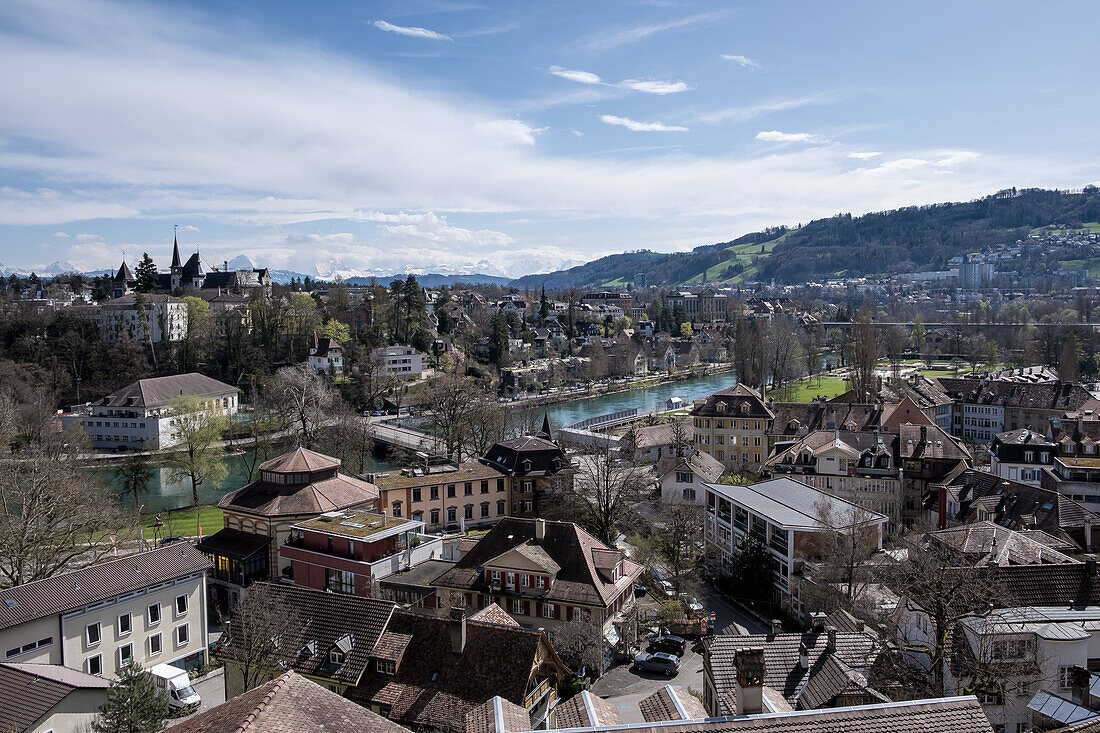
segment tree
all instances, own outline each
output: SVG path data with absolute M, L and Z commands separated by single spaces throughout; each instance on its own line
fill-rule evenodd
M 656 534 L 658 555 L 669 572 L 668 577 L 678 595 L 693 589 L 695 584 L 694 574 L 702 546 L 703 506 L 699 504 L 676 498 L 674 499 L 663 499 L 658 503 L 655 524 L 659 530 Z
M 166 693 L 157 687 L 155 679 L 144 671 L 138 662 L 132 662 L 120 670 L 108 689 L 106 702 L 99 708 L 99 713 L 90 725 L 94 733 L 156 733 L 162 730 L 170 712 Z
M 325 453 L 340 459 L 344 467 L 353 474 L 363 473 L 370 465 L 374 443 L 370 431 L 370 426 L 366 419 L 362 418 L 349 406 L 340 401 L 330 413 L 331 427 L 324 431 L 322 442 Z
M 157 287 L 157 268 L 155 263 L 147 253 L 143 253 L 142 258 L 135 268 L 134 274 L 136 279 L 136 290 L 141 293 L 154 293 Z
M 922 320 L 918 313 L 912 320 L 912 339 L 913 347 L 919 354 L 923 351 L 925 347 L 926 330 Z
M 360 406 L 368 410 L 373 410 L 380 404 L 383 397 L 394 389 L 402 381 L 399 376 L 388 371 L 385 366 L 385 360 L 382 353 L 372 349 L 366 353 L 364 357 L 357 363 L 356 393 Z
M 133 494 L 135 507 L 139 506 L 140 496 L 147 491 L 149 481 L 153 478 L 153 473 L 144 457 L 136 454 L 128 457 L 118 465 L 117 472 L 121 479 L 121 495 Z
M 91 473 L 76 463 L 84 433 L 79 427 L 73 426 L 61 433 L 48 429 L 9 460 L 0 462 L 0 586 L 10 587 L 48 577 L 69 569 L 72 562 L 78 558 L 85 562 L 94 562 L 104 557 L 115 548 L 112 533 L 124 525 L 114 494 L 97 485 Z M 18 428 L 25 436 L 27 428 Z
M 741 597 L 752 602 L 771 602 L 773 595 L 772 571 L 770 563 L 771 556 L 763 542 L 753 534 L 746 534 L 739 541 L 731 563 L 730 572 L 734 590 Z
M 543 285 L 541 289 L 539 309 L 538 315 L 540 320 L 544 322 L 548 319 L 550 310 L 549 302 L 546 295 L 545 285 Z
M 295 640 L 308 619 L 300 619 L 294 609 L 283 604 L 273 586 L 264 582 L 256 582 L 249 588 L 226 626 L 226 643 L 223 654 L 232 662 L 230 671 L 240 676 L 241 687 L 235 689 L 246 691 L 253 689 L 271 677 L 274 671 L 282 672 L 283 667 L 294 660 L 299 653 Z M 227 678 L 226 683 L 228 688 L 232 682 Z M 327 650 L 317 650 L 322 654 L 327 654 Z
M 493 315 L 490 324 L 490 330 L 488 342 L 489 360 L 494 364 L 501 365 L 509 352 L 509 344 L 510 334 L 507 320 L 504 314 L 498 313 Z
M 199 485 L 218 482 L 225 476 L 226 468 L 223 460 L 225 452 L 221 444 L 223 434 L 229 426 L 229 421 L 218 405 L 200 397 L 182 395 L 174 399 L 169 407 L 179 443 L 165 455 L 165 463 L 170 467 L 175 477 L 189 479 L 191 486 L 193 507 L 196 511 L 197 528 L 201 510 L 199 492 Z
M 625 523 L 633 504 L 644 499 L 651 482 L 648 469 L 628 459 L 620 458 L 613 453 L 608 442 L 591 447 L 577 458 L 571 491 L 579 523 L 588 528 L 595 536 L 606 544 L 613 545 L 618 537 L 620 524 Z
M 432 380 L 428 388 L 421 393 L 422 404 L 429 412 L 432 427 L 443 443 L 447 456 L 458 461 L 462 460 L 463 454 L 467 452 L 471 425 L 478 413 L 478 402 L 492 398 L 480 389 L 470 380 L 456 375 L 446 374 Z
M 279 369 L 265 392 L 289 425 L 296 429 L 299 445 L 308 448 L 314 443 L 320 428 L 329 417 L 329 413 L 337 398 L 333 388 L 306 363 Z
M 1076 335 L 1071 333 L 1066 337 L 1062 347 L 1059 361 L 1058 374 L 1061 382 L 1080 382 L 1080 361 L 1081 347 Z
M 812 535 L 811 553 L 820 558 L 814 576 L 815 583 L 822 587 L 839 590 L 843 607 L 850 612 L 855 612 L 867 589 L 874 579 L 865 561 L 880 547 L 880 537 L 878 525 L 874 523 L 875 514 L 859 506 L 823 498 L 814 504 L 815 514 L 823 529 Z
M 210 304 L 206 301 L 193 296 L 187 296 L 182 299 L 186 306 L 187 314 L 187 326 L 184 338 L 179 344 L 180 372 L 195 371 L 212 344 L 213 336 L 213 321 Z
M 873 325 L 870 310 L 864 307 L 858 313 L 851 330 L 849 345 L 850 362 L 848 372 L 848 386 L 856 395 L 856 400 L 860 402 L 873 402 L 878 391 L 875 373 L 879 352 L 878 338 Z
M 347 346 L 351 341 L 351 333 L 348 325 L 336 319 L 331 319 L 322 326 L 321 335 L 329 338 L 338 343 Z

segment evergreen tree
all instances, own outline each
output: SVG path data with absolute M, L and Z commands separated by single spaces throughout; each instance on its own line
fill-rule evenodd
M 108 691 L 106 702 L 100 707 L 98 717 L 91 723 L 94 733 L 156 733 L 162 729 L 169 713 L 168 701 L 164 692 L 158 689 L 153 678 L 144 672 L 139 664 L 132 663 L 122 669 Z
M 541 321 L 546 321 L 549 315 L 549 304 L 547 299 L 544 285 L 543 284 L 541 291 L 539 311 L 539 317 Z
M 135 270 L 136 286 L 136 291 L 144 293 L 151 293 L 155 291 L 157 283 L 157 269 L 156 265 L 148 253 L 143 253 L 142 259 L 136 266 Z
M 504 358 L 508 354 L 509 340 L 509 329 L 507 319 L 503 314 L 499 313 L 493 316 L 491 320 L 491 330 L 489 338 L 489 357 L 491 362 L 500 365 Z

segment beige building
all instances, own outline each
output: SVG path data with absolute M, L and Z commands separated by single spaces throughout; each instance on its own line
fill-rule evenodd
M 731 388 L 723 390 L 695 403 L 692 415 L 696 448 L 721 462 L 731 471 L 741 471 L 759 472 L 768 457 L 768 432 L 775 414 L 759 394 L 751 388 L 739 384 Z
M 493 524 L 509 514 L 513 479 L 495 468 L 477 461 L 431 467 L 425 475 L 423 469 L 408 469 L 397 472 L 373 474 L 373 479 L 380 493 L 379 508 L 396 517 L 402 517 L 424 522 L 426 531 L 431 532 L 449 529 L 457 530 L 463 527 L 475 527 Z
M 0 664 L 0 730 L 27 733 L 85 733 L 90 730 L 90 725 L 107 698 L 108 680 L 57 665 L 39 664 Z
M 187 669 L 205 664 L 207 647 L 206 574 L 211 563 L 189 543 L 177 543 L 162 548 L 95 565 L 0 591 L 0 653 L 5 663 L 60 665 L 95 676 L 113 677 L 121 667 L 135 661 L 146 667 L 166 663 Z
M 140 343 L 180 342 L 186 335 L 188 320 L 187 304 L 181 299 L 168 295 L 150 293 L 127 295 L 102 303 L 98 306 L 97 324 L 106 341 L 114 342 L 120 333 L 125 332 Z

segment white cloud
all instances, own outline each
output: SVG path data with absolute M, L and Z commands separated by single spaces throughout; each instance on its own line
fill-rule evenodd
M 823 138 L 817 135 L 808 133 L 786 133 L 776 130 L 760 131 L 755 137 L 757 141 L 787 143 L 792 142 L 815 143 L 826 142 Z
M 373 23 L 375 28 L 387 32 L 413 37 L 432 40 L 453 41 L 451 37 L 426 28 L 410 26 L 401 26 L 395 25 L 383 20 L 378 20 Z
M 198 232 L 200 231 L 198 227 L 189 224 L 187 225 L 183 225 L 178 227 L 178 231 L 183 232 Z
M 861 160 L 868 160 L 880 156 L 882 152 L 876 151 L 856 151 L 848 154 L 849 159 L 850 158 Z
M 728 122 L 744 122 L 759 116 L 809 106 L 828 104 L 837 101 L 837 97 L 830 93 L 820 93 L 796 98 L 777 98 L 745 106 L 731 107 L 720 110 L 699 114 L 695 117 L 701 122 L 709 124 Z
M 511 145 L 535 145 L 535 136 L 548 128 L 533 128 L 518 120 L 510 119 L 505 119 L 476 123 L 475 128 L 479 133 L 499 142 Z
M 640 41 L 662 32 L 682 29 L 709 22 L 720 18 L 723 13 L 702 13 L 662 23 L 639 26 L 633 28 L 607 34 L 594 36 L 590 38 L 582 45 L 589 50 L 594 51 L 608 50 Z
M 622 81 L 620 85 L 626 88 L 645 93 L 662 95 L 683 92 L 693 89 L 689 85 L 683 82 L 650 81 L 636 80 L 630 79 Z
M 739 64 L 741 67 L 756 70 L 763 69 L 760 63 L 743 55 L 721 54 L 721 58 Z
M 581 131 L 576 129 L 572 129 L 571 131 L 570 129 L 571 134 L 577 137 L 583 137 L 584 133 Z
M 67 232 L 59 231 L 52 234 L 51 236 L 55 238 L 67 238 L 70 236 Z
M 638 132 L 667 132 L 671 131 L 680 132 L 685 132 L 690 130 L 686 127 L 655 122 L 641 122 L 630 119 L 612 115 L 601 115 L 600 120 L 606 124 L 625 127 L 630 130 Z
M 97 242 L 103 241 L 103 237 L 99 234 L 85 233 L 76 234 L 76 240 L 82 243 Z
M 933 165 L 941 167 L 950 167 L 962 163 L 971 161 L 979 157 L 979 153 L 973 151 L 963 150 L 939 150 L 934 153 L 941 156 L 943 156 L 933 162 Z
M 590 72 L 578 70 L 571 70 L 556 66 L 552 66 L 549 70 L 551 74 L 572 81 L 583 84 L 594 85 L 598 85 L 603 83 L 601 79 L 597 74 Z

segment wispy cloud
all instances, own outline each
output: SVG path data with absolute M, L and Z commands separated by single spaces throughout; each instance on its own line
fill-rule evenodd
M 787 133 L 776 130 L 758 132 L 754 139 L 759 141 L 785 143 L 815 143 L 826 142 L 826 140 L 820 136 L 808 133 Z
M 621 126 L 633 131 L 640 132 L 684 132 L 689 131 L 689 128 L 676 125 L 672 125 L 656 122 L 641 122 L 626 118 L 613 115 L 601 115 L 600 120 L 606 124 L 610 125 Z
M 411 26 L 401 26 L 395 25 L 384 20 L 376 20 L 373 24 L 375 28 L 385 32 L 397 34 L 412 37 L 433 40 L 439 40 L 453 42 L 451 37 L 426 28 Z
M 682 29 L 713 21 L 721 17 L 724 13 L 701 13 L 661 23 L 638 26 L 628 29 L 592 37 L 583 43 L 584 47 L 591 51 L 599 51 L 608 50 L 640 41 L 663 32 Z
M 882 152 L 876 151 L 856 151 L 848 154 L 849 158 L 864 160 L 868 160 L 880 156 Z
M 652 94 L 663 95 L 688 91 L 692 89 L 689 85 L 683 82 L 651 81 L 637 80 L 631 79 L 621 82 L 620 86 L 636 91 Z
M 963 150 L 938 150 L 934 152 L 942 157 L 932 163 L 938 167 L 950 167 L 955 165 L 973 160 L 979 157 L 979 153 L 973 151 Z
M 748 57 L 743 55 L 725 54 L 721 54 L 721 58 L 735 63 L 744 68 L 755 70 L 759 70 L 763 68 L 760 63 Z
M 577 83 L 592 85 L 598 85 L 603 84 L 602 79 L 595 73 L 579 70 L 573 70 L 564 68 L 557 66 L 552 66 L 549 70 L 551 74 Z
M 519 120 L 509 119 L 503 119 L 478 123 L 475 127 L 476 131 L 500 143 L 516 145 L 534 145 L 536 141 L 535 136 L 548 128 L 533 128 Z
M 715 111 L 698 114 L 696 120 L 708 124 L 714 124 L 726 122 L 743 122 L 767 114 L 795 109 L 807 106 L 830 104 L 838 100 L 838 96 L 832 93 L 820 93 L 801 97 L 791 98 L 776 98 L 744 106 L 730 107 Z

